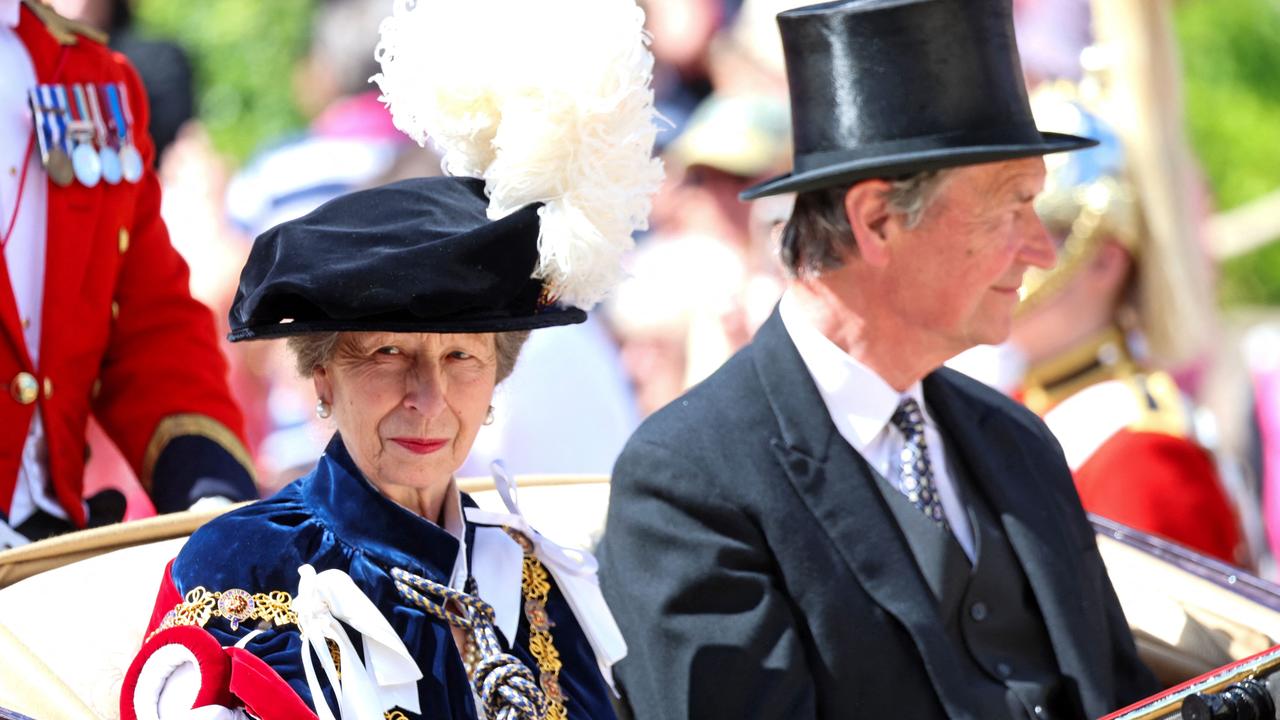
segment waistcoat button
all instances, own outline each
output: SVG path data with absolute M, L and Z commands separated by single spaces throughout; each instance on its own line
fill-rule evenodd
M 984 602 L 979 601 L 972 604 L 970 608 L 970 616 L 974 621 L 981 622 L 985 620 L 988 616 L 988 609 Z

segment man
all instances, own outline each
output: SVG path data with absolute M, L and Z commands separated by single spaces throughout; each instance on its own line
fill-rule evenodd
M 1157 367 L 1170 367 L 1206 346 L 1204 328 L 1195 322 L 1202 312 L 1180 312 L 1188 306 L 1212 307 L 1212 300 L 1196 280 L 1202 262 L 1190 232 L 1156 235 L 1139 196 L 1120 136 L 1101 118 L 1086 108 L 1103 106 L 1098 97 L 1091 103 L 1064 84 L 1036 93 L 1037 115 L 1070 123 L 1068 129 L 1104 139 L 1099 147 L 1056 158 L 1036 210 L 1062 250 L 1060 262 L 1050 270 L 1028 274 L 1010 341 L 1027 363 L 1020 395 L 1029 408 L 1041 415 L 1062 445 L 1084 508 L 1148 533 L 1158 534 L 1229 563 L 1246 562 L 1241 528 L 1212 456 L 1195 439 L 1189 404 L 1170 375 Z
M 0 0 L 0 69 L 6 79 L 0 92 L 0 228 L 3 233 L 4 263 L 0 267 L 0 373 L 8 391 L 0 411 L 0 547 L 120 518 L 121 504 L 82 499 L 86 423 L 91 411 L 122 451 L 161 512 L 185 509 L 204 497 L 244 499 L 255 496 L 250 461 L 240 439 L 241 416 L 225 385 L 226 364 L 217 348 L 212 315 L 189 295 L 187 267 L 171 246 L 159 214 L 159 186 L 151 167 L 153 147 L 146 133 L 146 101 L 136 74 L 123 58 L 106 49 L 99 34 L 63 19 L 33 0 Z
M 845 0 L 780 14 L 791 94 L 796 170 L 745 192 L 744 198 L 797 190 L 797 207 L 782 237 L 782 259 L 793 276 L 778 309 L 748 346 L 705 382 L 642 424 L 616 465 L 603 554 L 602 586 L 633 651 L 616 671 L 637 718 L 1095 718 L 1155 690 L 1151 675 L 1140 662 L 1057 444 L 1036 416 L 993 391 L 939 365 L 965 348 L 1006 338 L 1024 271 L 1053 264 L 1055 251 L 1032 206 L 1046 175 L 1040 155 L 1089 146 L 1089 140 L 1035 130 L 1018 66 L 1008 0 L 926 0 L 918 3 Z

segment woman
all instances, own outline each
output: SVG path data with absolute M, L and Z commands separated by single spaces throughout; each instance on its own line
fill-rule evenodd
M 268 500 L 223 515 L 195 533 L 165 573 L 147 640 L 125 679 L 121 703 L 123 718 L 187 717 L 193 707 L 212 717 L 302 718 L 612 718 L 609 668 L 626 650 L 596 584 L 594 559 L 559 548 L 528 528 L 500 466 L 495 478 L 508 512 L 481 512 L 452 478 L 492 410 L 493 388 L 509 374 L 529 330 L 584 321 L 585 311 L 619 275 L 617 258 L 643 221 L 662 168 L 652 157 L 653 113 L 641 15 L 630 0 L 465 0 L 401 4 L 383 27 L 381 88 L 400 127 L 419 139 L 432 135 L 449 166 L 483 178 L 421 178 L 350 194 L 264 233 L 252 247 L 231 312 L 232 341 L 288 337 L 300 371 L 314 380 L 318 415 L 331 419 L 337 431 L 315 470 Z M 450 48 L 475 47 L 481 36 L 506 50 L 486 73 L 484 59 L 468 58 L 465 81 L 451 80 Z M 573 60 L 581 87 L 572 92 L 565 84 L 566 63 L 547 47 L 586 54 Z M 571 27 L 592 27 L 590 40 L 569 43 Z M 502 17 L 509 37 L 495 39 L 492 17 Z M 446 7 L 449 26 L 430 15 Z M 513 70 L 507 57 L 529 57 Z
M 616 662 L 624 647 L 592 581 L 590 561 L 577 562 L 526 527 L 518 514 L 477 513 L 452 478 L 490 412 L 495 385 L 509 374 L 529 329 L 585 320 L 582 310 L 547 304 L 542 282 L 531 278 L 537 259 L 538 205 L 490 223 L 482 182 L 451 177 L 407 181 L 342 197 L 257 239 L 232 312 L 235 339 L 287 336 L 301 371 L 313 377 L 319 416 L 330 418 L 338 430 L 315 470 L 272 498 L 216 519 L 195 533 L 172 564 L 157 604 L 158 630 L 144 651 L 146 657 L 168 629 L 202 628 L 223 647 L 240 647 L 259 658 L 322 716 L 365 717 L 368 709 L 445 718 L 476 718 L 472 683 L 489 718 L 522 699 L 556 717 L 612 717 L 608 686 L 595 657 Z M 370 638 L 381 644 L 394 668 L 422 680 L 379 683 L 382 666 L 370 666 Z M 517 681 L 484 685 L 485 664 L 505 663 Z M 334 570 L 350 578 L 330 587 L 318 581 Z M 364 636 L 364 653 L 355 655 L 356 644 L 341 622 Z M 370 686 L 377 698 L 361 700 L 356 682 Z M 283 623 L 268 614 L 279 607 Z

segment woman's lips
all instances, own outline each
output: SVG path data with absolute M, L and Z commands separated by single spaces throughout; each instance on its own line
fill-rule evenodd
M 442 448 L 447 444 L 447 440 L 443 439 L 394 438 L 391 440 L 411 452 L 417 454 L 423 455 L 432 453 Z

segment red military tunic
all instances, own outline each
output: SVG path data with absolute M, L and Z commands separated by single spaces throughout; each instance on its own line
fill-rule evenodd
M 1213 457 L 1193 439 L 1184 398 L 1168 374 L 1139 372 L 1125 351 L 1119 335 L 1110 334 L 1046 367 L 1032 368 L 1023 400 L 1042 416 L 1061 444 L 1074 476 L 1083 507 L 1088 511 L 1171 540 L 1232 564 L 1244 561 L 1243 535 L 1232 503 L 1223 486 Z
M 85 525 L 82 485 L 86 456 L 85 429 L 91 411 L 151 492 L 155 461 L 171 440 L 185 435 L 206 438 L 251 473 L 241 438 L 242 417 L 226 384 L 227 363 L 218 350 L 212 313 L 189 295 L 187 266 L 173 248 L 160 215 L 160 187 L 151 167 L 154 149 L 147 132 L 147 104 L 138 76 L 126 60 L 61 18 L 24 0 L 17 33 L 30 55 L 38 83 L 125 83 L 134 124 L 133 137 L 147 170 L 138 183 L 57 186 L 43 171 L 30 173 L 26 181 L 48 184 L 47 242 L 38 368 L 29 357 L 7 267 L 0 262 L 0 469 L 0 511 L 9 512 L 27 430 L 38 406 L 43 419 L 47 446 L 46 480 L 75 525 Z M 164 478 L 155 482 L 191 483 L 195 478 Z
M 1078 492 L 1086 509 L 1137 529 L 1171 539 L 1204 553 L 1231 563 L 1239 563 L 1241 533 L 1229 500 L 1218 480 L 1217 470 L 1208 452 L 1187 438 L 1156 431 L 1133 430 L 1126 428 L 1116 432 L 1074 472 Z

